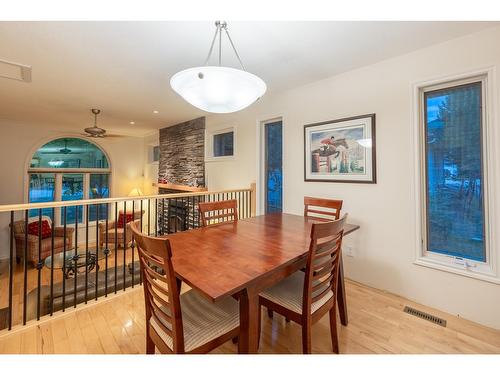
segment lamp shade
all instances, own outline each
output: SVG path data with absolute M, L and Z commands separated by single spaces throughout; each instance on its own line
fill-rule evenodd
M 194 106 L 205 111 L 213 113 L 229 113 L 238 111 L 243 109 L 250 105 L 263 96 L 267 88 L 265 82 L 255 75 L 239 69 L 219 66 L 204 66 L 187 69 L 179 72 L 172 77 L 170 81 L 171 86 L 175 92 L 179 94 L 185 100 Z

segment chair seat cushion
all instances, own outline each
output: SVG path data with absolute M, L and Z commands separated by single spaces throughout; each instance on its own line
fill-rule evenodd
M 209 301 L 194 290 L 190 290 L 180 296 L 181 309 L 183 324 L 185 351 L 188 352 L 238 327 L 239 325 L 239 303 L 231 297 L 228 297 L 215 303 Z M 161 329 L 155 319 L 150 319 L 151 326 L 162 339 L 170 349 L 173 349 L 172 338 Z M 167 327 L 171 327 L 168 322 L 162 321 Z M 165 309 L 164 313 L 169 313 Z
M 284 307 L 299 314 L 302 314 L 302 306 L 303 296 L 304 280 L 305 276 L 304 272 L 295 272 L 295 273 L 278 283 L 261 293 L 260 296 L 268 300 Z M 333 297 L 333 292 L 329 290 L 322 298 L 311 305 L 311 314 L 316 311 Z

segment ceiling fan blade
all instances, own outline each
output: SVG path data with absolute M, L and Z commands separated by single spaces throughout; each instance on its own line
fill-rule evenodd
M 123 138 L 128 137 L 127 135 L 113 134 L 107 134 L 102 138 Z

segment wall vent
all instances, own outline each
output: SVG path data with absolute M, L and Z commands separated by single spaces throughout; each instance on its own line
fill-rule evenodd
M 424 319 L 433 323 L 446 327 L 447 322 L 443 319 L 425 312 L 418 310 L 408 306 L 404 306 L 404 312 L 422 319 Z
M 17 80 L 25 82 L 31 82 L 31 73 L 32 69 L 31 66 L 25 65 L 4 60 L 0 60 L 0 77 L 10 79 Z

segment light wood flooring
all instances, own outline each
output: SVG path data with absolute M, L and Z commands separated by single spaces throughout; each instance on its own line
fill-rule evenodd
M 454 316 L 417 304 L 400 297 L 347 280 L 346 285 L 350 324 L 346 327 L 340 326 L 339 330 L 340 352 L 346 353 L 500 353 L 500 332 Z M 71 309 L 57 317 L 5 334 L 0 333 L 0 353 L 125 353 L 130 354 L 145 353 L 145 330 L 144 305 L 142 288 L 137 288 L 117 295 L 83 308 Z M 260 353 L 301 353 L 301 331 L 299 326 L 294 323 L 286 323 L 283 317 L 275 314 L 274 319 L 270 319 L 263 313 Z M 328 314 L 322 320 L 313 326 L 312 335 L 312 353 L 331 353 Z M 405 304 L 439 316 L 449 321 L 445 328 L 407 314 L 403 312 Z M 237 353 L 237 346 L 229 341 L 213 353 Z
M 23 311 L 24 283 L 24 266 L 22 260 L 18 265 L 14 260 L 13 291 L 13 325 L 21 324 Z M 137 249 L 134 249 L 134 255 L 132 258 L 132 249 L 128 246 L 125 251 L 120 247 L 116 250 L 110 245 L 111 252 L 108 258 L 108 269 L 113 272 L 115 265 L 122 270 L 124 262 L 127 264 L 131 263 L 133 258 L 136 262 L 138 258 Z M 0 310 L 8 307 L 9 264 L 7 260 L 2 260 L 0 263 Z M 27 292 L 28 294 L 36 289 L 38 284 L 38 271 L 32 264 L 28 264 L 27 273 Z M 41 279 L 41 285 L 50 285 L 51 279 L 51 269 L 45 266 L 40 269 Z M 63 274 L 61 269 L 53 269 L 53 281 L 54 285 L 62 282 L 63 278 Z M 98 262 L 101 271 L 105 269 L 105 261 L 104 258 Z M 95 244 L 91 243 L 88 248 L 91 250 L 95 249 Z M 67 285 L 74 282 L 73 278 L 66 280 Z M 78 278 L 84 277 L 84 273 L 77 276 Z M 110 292 L 114 289 L 110 285 Z M 89 278 L 92 280 L 94 275 Z M 80 248 L 84 247 L 80 244 Z M 34 315 L 33 311 L 30 315 Z

